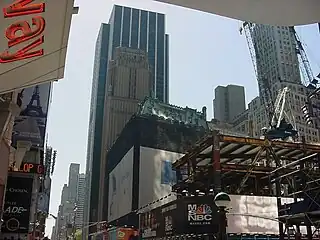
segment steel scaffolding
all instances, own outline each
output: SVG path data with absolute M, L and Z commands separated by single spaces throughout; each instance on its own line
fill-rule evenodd
M 194 194 L 200 191 L 207 194 L 223 191 L 232 194 L 264 196 L 277 196 L 277 202 L 279 221 L 279 240 L 288 239 L 293 236 L 297 239 L 304 237 L 300 233 L 300 226 L 307 226 L 307 239 L 312 240 L 320 228 L 320 149 L 320 145 L 297 142 L 271 141 L 263 139 L 222 135 L 216 131 L 201 140 L 185 155 L 174 163 L 173 167 L 177 173 L 177 184 L 173 186 L 173 191 L 182 195 L 186 192 Z M 290 204 L 282 204 L 282 198 L 291 198 L 295 200 Z

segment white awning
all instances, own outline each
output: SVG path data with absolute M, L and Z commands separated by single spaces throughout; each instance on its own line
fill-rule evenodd
M 155 1 L 172 4 L 219 15 L 240 20 L 263 24 L 289 26 L 302 25 L 316 23 L 320 22 L 320 0 L 155 0 Z

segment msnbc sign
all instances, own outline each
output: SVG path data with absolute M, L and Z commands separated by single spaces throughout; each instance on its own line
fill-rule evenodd
M 212 216 L 212 211 L 210 206 L 206 204 L 188 204 L 188 220 L 191 225 L 206 225 L 211 224 Z

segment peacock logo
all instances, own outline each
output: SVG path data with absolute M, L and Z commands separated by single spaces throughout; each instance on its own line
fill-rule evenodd
M 211 207 L 206 204 L 201 204 L 201 205 L 197 207 L 196 214 L 201 215 L 211 214 L 212 212 Z

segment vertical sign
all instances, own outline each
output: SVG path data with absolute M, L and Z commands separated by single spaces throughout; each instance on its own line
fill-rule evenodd
M 33 180 L 32 178 L 28 178 L 16 177 L 8 176 L 4 207 L 3 218 L 3 223 L 1 229 L 2 233 L 28 233 L 31 201 L 32 192 Z

